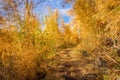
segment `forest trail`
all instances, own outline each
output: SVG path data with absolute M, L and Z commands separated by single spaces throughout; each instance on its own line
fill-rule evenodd
M 55 60 L 57 60 L 57 64 L 56 67 L 54 67 L 52 68 L 53 72 L 51 77 L 52 79 L 49 78 L 49 80 L 103 80 L 102 77 L 101 75 L 100 77 L 100 73 L 98 77 L 98 73 L 94 66 L 94 62 L 93 58 L 92 58 L 89 56 L 81 56 L 77 54 L 76 53 L 72 48 L 68 48 L 70 49 L 66 49 L 57 53 L 56 52 Z

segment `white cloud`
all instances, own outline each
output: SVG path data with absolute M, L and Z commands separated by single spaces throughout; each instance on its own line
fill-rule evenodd
M 59 14 L 64 15 L 68 15 L 68 10 L 69 12 L 70 8 L 68 9 L 59 9 Z

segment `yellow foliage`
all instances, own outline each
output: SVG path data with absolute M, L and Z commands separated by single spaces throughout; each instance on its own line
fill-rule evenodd
M 59 11 L 57 10 L 53 11 L 49 10 L 50 13 L 46 16 L 44 21 L 42 25 L 39 19 L 34 15 L 33 4 L 32 0 L 25 0 L 25 4 L 23 4 L 23 5 L 25 12 L 21 15 L 25 15 L 24 16 L 23 18 L 20 14 L 19 11 L 14 14 L 15 15 L 9 14 L 10 18 L 5 17 L 5 18 L 0 17 L 0 21 L 1 26 L 0 31 L 0 77 L 2 73 L 3 79 L 4 80 L 37 80 L 38 75 L 41 76 L 41 75 L 46 72 L 44 70 L 48 71 L 47 67 L 51 64 L 49 63 L 55 55 L 56 52 L 62 49 L 78 46 L 76 47 L 80 48 L 78 49 L 91 51 L 102 45 L 103 40 L 107 37 L 112 39 L 108 39 L 112 41 L 117 41 L 117 45 L 120 44 L 120 1 L 118 0 L 75 0 L 75 4 L 73 5 L 73 9 L 71 10 L 74 16 L 73 22 L 72 20 L 70 24 L 65 24 L 65 22 L 59 23 Z M 10 11 L 6 9 L 8 13 L 13 11 L 15 12 L 18 7 L 14 8 L 12 4 L 13 4 L 13 0 L 8 1 L 6 0 L 2 0 L 10 4 L 7 7 L 9 10 L 9 6 L 11 7 Z M 44 27 L 44 30 L 41 29 L 41 27 Z M 70 1 L 72 0 L 68 0 L 68 2 Z M 18 2 L 14 3 L 15 4 Z

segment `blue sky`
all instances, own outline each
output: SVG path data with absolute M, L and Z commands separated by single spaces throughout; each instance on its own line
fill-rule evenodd
M 58 9 L 60 18 L 64 20 L 66 22 L 64 23 L 69 23 L 69 22 L 71 19 L 71 17 L 67 15 L 67 11 L 69 11 L 72 7 L 72 3 L 65 4 L 64 5 L 63 0 L 47 0 L 46 2 L 39 4 L 38 8 L 35 9 L 35 12 L 38 13 L 36 14 L 40 16 L 40 18 L 45 17 L 43 16 L 47 15 L 47 10 L 48 12 L 47 7 L 51 7 L 53 9 Z

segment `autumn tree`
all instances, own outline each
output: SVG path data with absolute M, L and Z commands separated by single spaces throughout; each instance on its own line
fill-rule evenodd
M 48 16 L 46 16 L 45 24 L 45 28 L 44 33 L 45 34 L 47 39 L 48 39 L 49 42 L 47 43 L 51 45 L 51 48 L 55 48 L 53 49 L 57 50 L 57 48 L 61 46 L 63 44 L 61 40 L 62 40 L 62 36 L 59 28 L 58 21 L 59 13 L 58 15 L 58 10 L 52 11 L 53 10 L 49 10 L 50 12 Z M 53 15 L 53 13 L 54 13 L 54 14 Z
M 119 36 L 120 38 L 119 31 L 120 27 L 119 26 L 119 20 L 120 8 L 120 4 L 119 6 L 120 2 L 119 0 L 115 0 L 114 1 L 112 0 L 111 0 L 107 1 L 109 0 L 104 1 L 100 0 L 102 1 L 95 1 L 96 5 L 97 13 L 95 14 L 95 18 L 97 26 L 102 30 L 105 35 L 106 36 L 110 38 L 114 41 L 114 45 L 119 45 Z
M 116 56 L 116 52 L 113 51 L 119 51 L 112 48 L 116 45 L 116 46 L 120 45 L 119 40 L 120 42 L 120 37 L 119 33 L 120 27 L 119 23 L 120 5 L 120 1 L 118 0 L 76 0 L 73 9 L 74 17 L 75 17 L 73 21 L 74 24 L 80 27 L 80 37 L 82 40 L 81 44 L 80 42 L 78 49 L 89 51 L 98 57 L 95 57 L 98 59 L 101 55 L 102 53 L 106 53 L 102 55 L 105 56 L 105 54 L 108 54 L 109 56 L 113 55 L 115 60 L 117 58 L 117 60 L 119 60 L 118 56 Z M 109 74 L 109 78 L 110 78 L 112 74 Z M 113 72 L 113 74 L 117 75 L 117 74 Z M 112 67 L 113 71 L 115 71 L 114 70 Z M 97 50 L 96 51 L 96 52 L 93 51 Z M 107 59 L 106 56 L 105 59 Z M 112 73 L 112 70 L 110 70 L 111 71 Z
M 75 18 L 73 22 L 77 25 L 81 26 L 80 27 L 80 34 L 82 39 L 83 37 L 83 44 L 86 44 L 89 49 L 93 47 L 95 47 L 95 46 L 100 44 L 100 38 L 104 36 L 104 37 L 106 36 L 110 38 L 115 39 L 119 37 L 117 36 L 119 32 L 118 33 L 119 27 L 114 27 L 117 26 L 118 25 L 116 21 L 118 20 L 119 11 L 119 2 L 118 0 L 112 1 L 113 0 L 107 1 L 109 0 L 104 1 L 100 0 L 101 1 L 91 0 L 76 0 L 76 2 L 75 2 L 73 10 L 75 14 Z M 116 16 L 118 17 L 118 18 L 117 19 Z M 114 31 L 113 29 L 114 28 Z M 118 37 L 115 37 L 116 36 Z
M 39 54 L 44 54 L 44 52 L 42 52 L 42 48 L 41 47 L 43 38 L 41 38 L 41 32 L 42 34 L 40 27 L 40 23 L 39 21 L 33 13 L 33 5 L 34 7 L 32 0 L 18 1 L 12 0 L 1 0 L 1 10 L 3 10 L 3 14 L 5 15 L 0 14 L 2 20 L 0 20 L 1 22 L 0 21 L 1 26 L 0 31 L 0 52 L 0 67 L 1 73 L 0 71 L 0 76 L 2 76 L 2 79 L 5 80 L 20 79 L 24 80 L 24 79 L 28 78 L 32 79 L 35 78 L 36 71 L 38 71 L 38 73 L 40 69 L 37 70 L 38 69 L 34 67 L 38 67 L 43 64 L 38 64 L 40 60 L 38 58 L 40 57 L 41 59 L 41 55 Z M 20 8 L 20 5 L 21 5 L 23 9 L 22 8 L 22 13 L 19 12 Z M 18 2 L 20 1 L 20 3 Z M 32 74 L 29 74 L 30 73 Z

